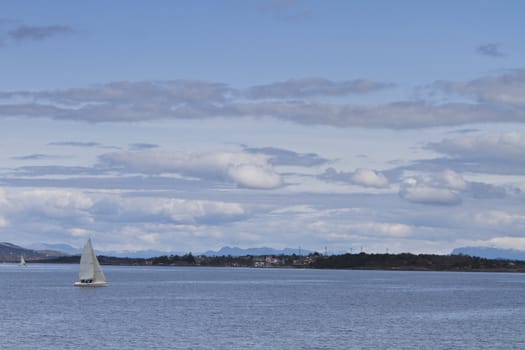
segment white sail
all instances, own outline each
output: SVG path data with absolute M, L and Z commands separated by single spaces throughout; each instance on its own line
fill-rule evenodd
M 100 267 L 98 260 L 92 247 L 91 241 L 89 238 L 83 249 L 80 261 L 79 281 L 74 284 L 80 286 L 107 286 L 107 280 Z
M 22 266 L 26 266 L 26 262 L 23 256 L 24 255 L 21 255 L 20 260 L 20 265 Z

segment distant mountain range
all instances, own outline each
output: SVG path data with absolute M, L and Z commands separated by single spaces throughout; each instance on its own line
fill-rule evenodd
M 40 243 L 38 244 L 33 244 L 28 246 L 28 249 L 39 250 L 51 250 L 66 253 L 69 255 L 76 255 L 81 254 L 81 250 L 80 248 L 76 248 L 67 244 L 52 244 Z
M 40 250 L 36 250 L 24 248 L 10 243 L 4 242 L 0 242 L 0 262 L 19 262 L 22 255 L 27 261 L 48 259 L 62 256 L 69 255 L 64 253 L 64 252 L 46 249 Z
M 490 259 L 520 260 L 525 261 L 525 251 L 512 249 L 504 249 L 488 247 L 460 247 L 455 249 L 450 253 L 453 255 L 466 255 L 480 257 Z
M 77 255 L 81 255 L 81 248 L 77 248 L 66 244 L 52 244 L 42 243 L 30 245 L 28 249 L 9 243 L 0 243 L 0 262 L 12 262 L 20 260 L 20 255 L 24 255 L 25 259 L 36 260 L 60 256 Z M 305 249 L 295 249 L 291 248 L 277 249 L 266 247 L 244 249 L 237 247 L 230 247 L 226 246 L 217 251 L 211 250 L 201 253 L 194 253 L 194 255 L 217 256 L 230 256 L 234 257 L 252 255 L 250 256 L 271 255 L 307 255 L 313 252 Z M 189 252 L 172 252 L 153 250 L 131 251 L 103 251 L 95 249 L 97 255 L 117 257 L 138 258 L 147 258 L 174 255 L 184 255 Z
M 95 250 L 98 255 L 102 255 L 116 257 L 141 258 L 145 258 L 156 257 L 166 255 L 182 255 L 186 253 L 181 253 L 177 254 L 173 252 L 160 251 L 156 250 L 129 251 L 103 251 L 96 249 Z M 33 249 L 44 250 L 54 250 L 63 252 L 69 255 L 80 255 L 83 249 L 78 248 L 65 244 L 52 244 L 41 243 L 29 246 Z
M 277 249 L 266 247 L 242 249 L 244 248 L 226 246 L 217 251 L 211 250 L 202 253 L 200 252 L 193 253 L 193 255 L 218 256 L 245 256 L 250 255 L 254 256 L 267 255 L 307 255 L 313 252 L 305 249 L 295 249 L 291 248 Z M 97 254 L 101 255 L 118 257 L 139 258 L 147 258 L 174 255 L 184 255 L 189 252 L 176 252 L 153 250 L 131 251 L 103 251 L 95 249 Z M 31 246 L 34 249 L 45 249 L 62 251 L 71 255 L 76 255 L 81 254 L 81 249 L 65 244 L 38 244 Z
M 65 244 L 36 244 L 26 248 L 7 242 L 0 242 L 0 262 L 18 262 L 22 254 L 27 261 L 39 260 L 71 255 L 80 255 L 82 249 Z M 307 255 L 314 252 L 304 249 L 296 249 L 292 248 L 276 249 L 268 247 L 252 248 L 248 248 L 230 247 L 226 246 L 216 251 L 210 250 L 203 253 L 194 253 L 194 255 L 203 255 L 212 257 L 217 256 L 228 256 L 237 257 L 242 256 L 281 255 Z M 512 249 L 504 249 L 488 247 L 460 247 L 454 249 L 450 255 L 465 255 L 490 259 L 519 260 L 525 261 L 525 251 Z M 133 258 L 148 258 L 173 255 L 184 255 L 188 252 L 170 252 L 153 250 L 131 251 L 104 251 L 96 250 L 97 255 L 102 255 L 114 257 Z
M 245 256 L 249 255 L 253 256 L 268 255 L 307 255 L 311 253 L 311 251 L 303 249 L 295 249 L 291 248 L 277 249 L 267 247 L 255 248 L 250 248 L 244 249 L 236 247 L 224 247 L 217 251 L 210 250 L 202 254 L 208 256 Z

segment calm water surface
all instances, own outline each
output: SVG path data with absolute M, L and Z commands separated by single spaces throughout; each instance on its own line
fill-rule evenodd
M 7 349 L 355 349 L 525 349 L 525 274 L 357 271 L 271 269 L 148 267 L 128 267 L 102 266 L 110 284 L 107 288 L 90 289 L 74 287 L 78 266 L 33 264 L 24 267 L 0 263 L 0 349 Z

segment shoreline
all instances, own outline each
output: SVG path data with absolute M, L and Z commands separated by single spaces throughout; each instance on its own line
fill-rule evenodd
M 441 255 L 421 254 L 417 255 L 409 253 L 393 254 L 375 254 L 359 253 L 357 254 L 349 254 L 325 256 L 318 254 L 311 254 L 307 256 L 288 255 L 272 256 L 218 256 L 214 257 L 185 255 L 181 256 L 164 256 L 148 258 L 129 258 L 98 256 L 101 265 L 134 266 L 219 267 L 272 268 L 313 269 L 348 270 L 414 271 L 473 272 L 505 272 L 520 273 L 525 272 L 525 261 L 516 260 L 488 259 L 463 255 Z M 49 259 L 27 260 L 29 264 L 33 263 L 52 264 L 58 263 L 71 264 L 78 264 L 81 258 L 75 255 Z

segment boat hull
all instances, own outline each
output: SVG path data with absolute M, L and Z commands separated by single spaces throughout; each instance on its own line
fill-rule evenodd
M 74 285 L 78 287 L 105 287 L 109 284 L 106 282 L 95 282 L 91 283 L 75 282 Z

